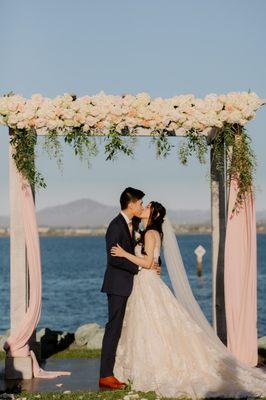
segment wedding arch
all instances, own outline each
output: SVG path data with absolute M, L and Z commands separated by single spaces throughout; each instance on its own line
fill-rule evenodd
M 189 157 L 195 154 L 201 164 L 206 163 L 206 156 L 210 150 L 210 178 L 212 245 L 212 283 L 213 299 L 212 304 L 213 326 L 219 337 L 237 357 L 251 365 L 257 365 L 256 252 L 256 226 L 253 179 L 256 165 L 256 160 L 245 125 L 256 116 L 256 111 L 266 102 L 254 93 L 250 92 L 233 92 L 223 95 L 211 94 L 200 100 L 191 94 L 180 95 L 167 99 L 157 98 L 153 99 L 147 94 L 112 96 L 101 92 L 97 95 L 78 97 L 69 93 L 50 99 L 36 93 L 28 99 L 13 93 L 0 97 L 0 123 L 8 127 L 10 136 L 9 153 L 10 193 L 10 311 L 11 333 L 5 344 L 6 356 L 6 370 L 8 377 L 16 376 L 17 370 L 24 379 L 33 377 L 32 362 L 29 343 L 40 318 L 41 306 L 41 266 L 38 231 L 34 207 L 34 191 L 46 187 L 45 179 L 35 163 L 37 136 L 44 135 L 44 147 L 50 157 L 55 157 L 61 163 L 60 135 L 73 148 L 76 155 L 88 161 L 98 152 L 96 137 L 104 137 L 107 160 L 117 157 L 120 152 L 130 156 L 134 154 L 134 147 L 139 136 L 148 136 L 154 142 L 158 156 L 166 157 L 174 146 L 168 137 L 184 137 L 178 148 L 178 157 L 182 164 L 187 164 Z

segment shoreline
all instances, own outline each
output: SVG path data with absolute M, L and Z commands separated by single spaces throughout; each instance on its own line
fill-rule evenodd
M 66 228 L 60 227 L 56 228 L 46 227 L 39 227 L 39 236 L 42 237 L 104 237 L 106 232 L 106 227 L 91 228 L 87 227 L 77 228 Z M 173 225 L 174 230 L 176 235 L 211 235 L 211 227 L 208 225 Z M 266 234 L 266 224 L 257 224 L 257 234 Z M 0 237 L 10 237 L 9 228 L 4 227 L 0 228 Z

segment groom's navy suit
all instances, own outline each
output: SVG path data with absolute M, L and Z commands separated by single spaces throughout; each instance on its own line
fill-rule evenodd
M 128 225 L 122 213 L 112 220 L 108 227 L 105 238 L 106 238 L 107 266 L 101 291 L 107 293 L 108 301 L 108 322 L 105 327 L 105 332 L 102 345 L 100 375 L 101 378 L 113 375 L 113 371 L 117 347 L 121 333 L 124 315 L 128 298 L 131 293 L 133 286 L 134 275 L 138 273 L 138 266 L 126 259 L 121 257 L 115 257 L 111 255 L 110 251 L 112 247 L 118 244 L 126 251 L 134 254 L 134 235 L 131 237 Z

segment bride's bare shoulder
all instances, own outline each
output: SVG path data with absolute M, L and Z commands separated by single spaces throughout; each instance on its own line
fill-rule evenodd
M 145 231 L 144 240 L 145 247 L 147 246 L 151 246 L 152 248 L 159 247 L 160 247 L 161 243 L 161 239 L 160 235 L 158 231 L 153 229 L 149 229 L 146 233 Z
M 146 231 L 144 237 L 147 238 L 155 239 L 159 236 L 160 236 L 159 232 L 157 230 L 153 229 L 148 229 L 150 230 Z

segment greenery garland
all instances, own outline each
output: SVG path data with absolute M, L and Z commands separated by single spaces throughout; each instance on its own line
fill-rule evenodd
M 169 143 L 168 137 L 169 133 L 163 130 L 162 131 L 156 130 L 152 132 L 152 141 L 155 146 L 156 150 L 156 154 L 158 158 L 166 158 L 170 153 L 172 149 L 173 145 Z
M 190 130 L 192 131 L 189 131 L 185 138 L 181 143 L 179 147 L 178 152 L 179 159 L 182 165 L 186 165 L 188 162 L 188 158 L 195 154 L 195 155 L 200 163 L 201 164 L 205 164 L 206 162 L 206 156 L 208 149 L 207 137 L 201 134 L 195 130 Z
M 223 170 L 222 162 L 222 158 L 225 151 L 227 162 L 227 173 L 229 182 L 234 179 L 237 183 L 238 187 L 238 191 L 234 207 L 233 208 L 232 213 L 238 213 L 247 196 L 251 193 L 255 195 L 254 185 L 256 166 L 257 168 L 257 163 L 255 154 L 251 146 L 251 139 L 249 136 L 245 127 L 238 125 L 228 125 L 223 126 L 223 129 L 219 130 L 215 138 L 215 143 L 213 155 L 213 160 L 216 164 L 218 170 Z
M 27 179 L 31 186 L 38 188 L 38 187 L 45 188 L 46 184 L 45 180 L 41 173 L 36 170 L 35 161 L 35 147 L 37 143 L 37 136 L 34 130 L 26 130 L 12 129 L 10 132 L 10 143 L 13 147 L 12 157 L 14 160 L 17 168 L 20 173 Z
M 245 127 L 235 124 L 227 124 L 217 131 L 213 144 L 213 158 L 210 162 L 215 163 L 217 171 L 224 172 L 224 161 L 225 157 L 227 161 L 227 174 L 229 182 L 233 179 L 237 182 L 238 187 L 238 191 L 234 207 L 233 206 L 232 213 L 238 213 L 247 195 L 252 192 L 254 196 L 254 184 L 255 172 L 257 164 L 255 154 L 251 146 L 251 140 Z M 208 146 L 207 138 L 194 131 L 188 133 L 185 140 L 180 145 L 178 153 L 180 161 L 183 165 L 187 165 L 189 157 L 194 154 L 201 164 L 205 164 Z
M 114 124 L 113 126 L 110 130 L 108 135 L 106 139 L 107 140 L 107 144 L 105 146 L 105 154 L 107 154 L 106 160 L 113 160 L 117 158 L 120 151 L 121 152 L 125 154 L 125 155 L 133 157 L 134 153 L 134 149 L 136 142 L 136 137 L 131 135 L 128 129 L 124 129 L 123 132 L 123 136 L 116 130 L 116 126 Z
M 233 212 L 238 211 L 242 204 L 246 196 L 253 188 L 253 183 L 256 166 L 256 158 L 251 146 L 251 140 L 244 126 L 228 124 L 218 130 L 214 140 L 213 162 L 215 162 L 217 170 L 223 171 L 224 165 L 223 163 L 225 151 L 228 162 L 227 167 L 228 177 L 237 181 L 239 190 Z M 45 179 L 37 169 L 35 164 L 37 137 L 35 130 L 27 130 L 11 129 L 10 142 L 14 149 L 12 156 L 15 162 L 17 168 L 35 189 L 46 187 Z M 82 130 L 82 128 L 74 128 L 63 136 L 65 142 L 73 148 L 75 154 L 82 160 L 86 160 L 90 167 L 90 159 L 98 154 L 98 145 L 96 139 L 96 134 L 91 134 Z M 107 142 L 105 146 L 106 161 L 116 159 L 120 152 L 128 156 L 133 157 L 137 137 L 125 127 L 122 136 L 117 130 L 114 124 L 105 138 Z M 208 138 L 195 130 L 190 130 L 179 146 L 178 151 L 178 156 L 181 164 L 187 165 L 189 157 L 195 155 L 198 160 L 201 164 L 205 164 L 208 151 Z M 44 138 L 43 148 L 47 153 L 50 158 L 56 158 L 58 165 L 61 169 L 63 156 L 62 146 L 57 131 L 52 131 Z M 169 141 L 168 136 L 174 136 L 163 130 L 156 130 L 151 133 L 152 142 L 155 144 L 157 157 L 166 158 L 170 153 L 173 146 Z

